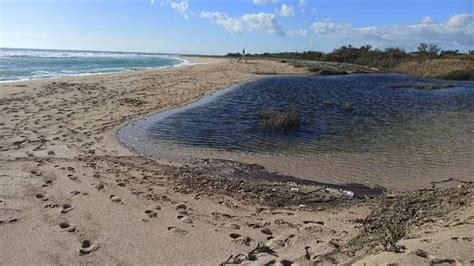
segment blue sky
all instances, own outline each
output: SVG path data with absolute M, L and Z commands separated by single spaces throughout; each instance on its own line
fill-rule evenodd
M 380 48 L 396 46 L 411 50 L 420 42 L 433 42 L 445 48 L 465 50 L 474 49 L 474 1 L 470 0 L 0 0 L 0 47 L 11 47 L 92 50 L 134 51 L 174 53 L 217 54 L 240 51 L 244 47 L 251 53 L 263 52 L 316 50 L 329 51 L 336 47 L 347 44 L 359 46 L 367 43 Z

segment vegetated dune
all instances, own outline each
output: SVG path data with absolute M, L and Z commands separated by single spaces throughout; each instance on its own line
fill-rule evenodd
M 395 71 L 416 76 L 434 78 L 456 80 L 474 80 L 474 61 L 470 60 L 454 59 L 429 59 L 431 60 L 419 61 L 414 61 L 401 63 L 394 68 Z

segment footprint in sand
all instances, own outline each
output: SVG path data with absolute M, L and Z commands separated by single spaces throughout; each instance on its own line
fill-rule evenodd
M 184 204 L 178 204 L 176 208 L 177 211 L 183 210 L 187 210 L 187 206 Z
M 113 195 L 110 195 L 109 197 L 112 202 L 119 203 L 123 203 L 121 198 L 117 196 Z
M 43 201 L 47 201 L 50 199 L 44 195 L 45 194 L 39 193 L 35 195 L 36 198 L 41 200 Z
M 246 245 L 249 246 L 252 241 L 253 240 L 246 236 L 245 236 L 235 233 L 233 233 L 229 234 L 229 235 L 233 242 Z
M 45 181 L 45 183 L 41 186 L 43 187 L 47 187 L 53 184 L 53 181 L 52 180 L 49 180 Z
M 158 217 L 158 213 L 156 211 L 152 210 L 148 210 L 150 209 L 146 210 L 145 209 L 145 214 L 150 218 L 154 218 Z
M 288 236 L 284 241 L 284 243 L 286 247 L 290 247 L 296 244 L 297 236 L 292 234 L 293 235 Z
M 101 190 L 104 189 L 104 184 L 102 183 L 92 183 L 92 187 L 93 185 L 97 190 Z
M 61 231 L 74 232 L 76 231 L 76 226 L 73 225 L 68 223 L 69 222 L 62 222 L 58 224 L 58 225 L 61 230 Z
M 168 227 L 168 231 L 173 232 L 171 233 L 176 233 L 182 235 L 184 235 L 188 233 L 186 230 L 180 229 L 176 227 Z
M 304 224 L 310 224 L 308 225 L 315 224 L 324 225 L 324 222 L 322 221 L 303 221 Z
M 74 191 L 69 192 L 73 195 L 88 195 L 88 193 L 86 192 Z
M 8 223 L 12 224 L 17 222 L 20 221 L 16 218 L 13 218 L 7 221 L 1 220 L 0 219 L 0 224 L 4 224 Z
M 91 252 L 96 251 L 99 247 L 99 245 L 89 240 L 85 240 L 83 241 L 82 242 L 81 247 L 79 251 L 80 256 L 90 254 Z
M 66 213 L 70 212 L 73 208 L 74 207 L 70 204 L 63 204 L 61 207 L 61 213 Z
M 297 236 L 292 234 L 293 235 L 291 235 L 284 239 L 280 238 L 271 239 L 267 242 L 269 247 L 276 248 L 290 247 L 296 244 Z
M 247 225 L 252 228 L 257 229 L 263 227 L 259 224 L 255 223 L 248 223 Z
M 193 222 L 193 220 L 188 217 L 184 215 L 178 215 L 177 218 L 181 221 L 185 223 L 192 224 Z
M 239 230 L 241 227 L 239 225 L 235 224 L 223 224 L 223 227 L 228 229 L 232 229 Z
M 236 217 L 228 214 L 216 212 L 212 212 L 211 215 L 216 219 L 228 219 Z
M 263 234 L 269 235 L 273 235 L 273 232 L 268 228 L 262 228 L 261 231 Z
M 116 184 L 121 187 L 125 187 L 126 185 L 126 183 L 122 180 L 116 180 Z

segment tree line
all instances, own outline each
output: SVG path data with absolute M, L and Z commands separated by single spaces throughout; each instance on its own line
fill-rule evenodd
M 371 45 L 365 45 L 358 47 L 354 47 L 350 45 L 339 47 L 328 53 L 317 51 L 293 52 L 268 53 L 256 54 L 247 54 L 248 57 L 260 57 L 286 59 L 311 60 L 348 63 L 380 68 L 392 68 L 401 63 L 414 60 L 421 61 L 428 59 L 445 58 L 454 58 L 470 60 L 474 60 L 474 50 L 463 53 L 458 50 L 444 50 L 436 44 L 420 43 L 415 52 L 407 52 L 400 48 L 395 47 L 382 49 L 377 48 L 373 49 Z M 232 57 L 240 57 L 241 53 L 230 53 L 225 56 Z

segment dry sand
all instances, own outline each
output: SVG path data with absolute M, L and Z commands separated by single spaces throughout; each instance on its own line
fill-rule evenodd
M 258 78 L 260 74 L 307 74 L 305 70 L 271 61 L 253 61 L 245 65 L 223 59 L 206 58 L 206 64 L 167 69 L 0 84 L 0 264 L 68 264 L 83 263 L 106 264 L 218 264 L 224 262 L 239 262 L 256 254 L 256 265 L 272 262 L 309 264 L 324 263 L 410 264 L 447 263 L 473 264 L 474 257 L 473 242 L 474 222 L 472 184 L 462 184 L 458 187 L 411 192 L 354 200 L 335 190 L 291 180 L 279 179 L 257 166 L 224 161 L 203 160 L 191 165 L 177 165 L 173 163 L 142 158 L 120 145 L 114 134 L 123 123 L 165 109 L 185 104 L 205 94 L 239 83 Z M 255 249 L 260 241 L 266 245 Z

